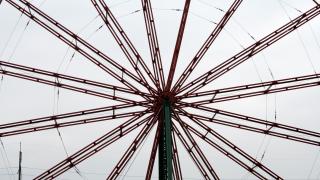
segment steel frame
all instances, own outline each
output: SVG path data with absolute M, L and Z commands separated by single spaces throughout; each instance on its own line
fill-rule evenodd
M 206 106 L 215 103 L 276 93 L 319 86 L 320 74 L 315 74 L 263 82 L 203 91 L 199 90 L 292 32 L 320 14 L 320 6 L 318 2 L 313 0 L 315 6 L 268 35 L 243 50 L 207 72 L 188 83 L 184 84 L 219 35 L 240 6 L 243 0 L 234 0 L 229 8 L 176 82 L 172 82 L 175 74 L 191 1 L 185 0 L 183 11 L 167 78 L 165 78 L 154 17 L 150 0 L 141 0 L 142 8 L 152 65 L 151 71 L 104 0 L 90 0 L 93 6 L 133 68 L 134 72 L 129 71 L 118 61 L 114 60 L 85 40 L 26 0 L 4 0 L 10 5 L 90 61 L 126 87 L 118 86 L 12 63 L 0 60 L 0 74 L 4 76 L 10 76 L 41 84 L 67 89 L 72 91 L 107 99 L 121 104 L 54 115 L 8 123 L 0 125 L 0 137 L 6 137 L 65 127 L 112 120 L 127 119 L 123 123 L 36 177 L 34 179 L 53 179 L 97 153 L 133 131 L 138 127 L 143 126 L 136 137 L 111 172 L 106 173 L 107 179 L 116 179 L 151 132 L 152 128 L 157 124 L 145 178 L 151 179 L 157 152 L 158 151 L 160 179 L 183 179 L 183 173 L 178 152 L 180 148 L 177 144 L 177 137 L 200 172 L 204 179 L 220 179 L 210 162 L 194 138 L 196 136 L 259 179 L 283 179 L 283 178 L 217 132 L 207 124 L 212 123 L 270 136 L 274 136 L 298 143 L 320 146 L 320 133 L 302 128 L 252 117 Z M 111 94 L 91 89 L 92 87 L 104 90 L 112 90 Z M 211 113 L 211 117 L 205 116 L 198 112 Z M 98 113 L 110 113 L 110 115 L 102 115 Z M 120 110 L 127 110 L 123 114 Z
M 301 15 L 297 17 L 278 29 L 261 39 L 245 49 L 217 66 L 206 73 L 200 76 L 195 80 L 190 82 L 178 91 L 177 90 L 177 94 L 182 92 L 188 89 L 187 93 L 193 93 L 224 74 L 241 64 L 263 50 L 279 40 L 289 34 L 320 14 L 320 6 L 317 5 Z M 180 82 L 180 86 L 182 86 L 181 84 Z

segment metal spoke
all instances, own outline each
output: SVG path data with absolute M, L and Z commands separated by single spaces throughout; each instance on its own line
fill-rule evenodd
M 150 0 L 141 0 L 143 11 L 146 28 L 149 46 L 154 72 L 155 77 L 156 79 L 162 87 L 163 88 L 165 88 L 165 83 L 164 76 L 160 51 L 157 34 L 156 32 L 155 21 L 153 15 L 152 9 L 151 2 Z
M 245 125 L 233 122 L 223 120 L 215 118 L 209 118 L 204 116 L 187 113 L 186 111 L 183 111 L 183 113 L 179 113 L 188 117 L 193 118 L 199 120 L 210 122 L 222 125 L 240 129 L 263 134 L 277 137 L 298 142 L 304 143 L 317 146 L 320 146 L 320 137 L 320 133 L 309 131 L 312 137 L 317 137 L 319 140 L 314 140 L 303 137 L 300 137 L 296 135 L 290 134 L 288 133 L 297 132 L 298 135 L 299 133 L 299 128 L 291 127 L 290 128 L 291 131 L 286 133 L 278 132 L 272 130 L 273 128 L 277 128 L 278 125 L 283 127 L 283 125 L 275 123 L 272 125 L 268 127 L 268 125 L 264 130 L 262 127 L 258 128 L 251 125 Z M 307 130 L 300 129 L 305 132 Z M 304 135 L 307 133 L 300 133 Z M 285 129 L 283 128 L 282 128 L 280 129 Z
M 4 137 L 17 135 L 27 133 L 29 133 L 41 131 L 48 130 L 65 127 L 72 126 L 80 125 L 105 121 L 123 118 L 131 117 L 136 116 L 142 114 L 146 114 L 151 112 L 149 108 L 148 110 L 142 111 L 137 111 L 133 112 L 125 113 L 114 114 L 106 116 L 102 116 L 91 118 L 86 118 L 78 120 L 74 120 L 65 122 L 59 122 L 55 119 L 53 120 L 47 121 L 46 125 L 39 125 L 30 127 L 30 125 L 35 125 L 30 123 L 26 126 L 28 127 L 15 126 L 15 128 L 19 128 L 20 129 L 10 130 L 6 130 L 9 128 L 5 128 L 3 132 L 1 126 L 6 126 L 6 124 L 0 126 L 1 131 L 0 132 L 0 137 Z
M 220 102 L 233 100 L 257 96 L 281 92 L 299 89 L 312 87 L 320 85 L 320 74 L 314 74 L 312 75 L 302 76 L 285 79 L 259 83 L 232 87 L 201 92 L 188 95 L 184 95 L 184 99 L 188 98 L 192 98 L 196 99 L 198 97 L 208 96 L 210 99 L 198 101 L 191 102 L 198 105 L 203 105 L 207 104 Z
M 130 146 L 123 155 L 115 167 L 108 176 L 107 180 L 113 180 L 117 178 L 130 160 L 136 151 L 145 139 L 150 132 L 152 128 L 156 122 L 158 118 L 160 110 L 159 110 L 157 114 L 154 114 L 152 118 L 147 122 L 143 128 L 136 137 Z
M 136 116 L 127 121 L 114 129 L 110 131 L 101 137 L 97 139 L 80 150 L 54 166 L 40 175 L 33 179 L 37 180 L 48 179 L 53 179 L 57 177 L 71 168 L 75 166 L 90 157 L 126 135 L 136 129 L 136 128 L 149 121 L 151 116 L 150 116 L 139 121 L 137 120 L 142 117 L 140 116 Z
M 192 118 L 193 122 L 194 122 L 206 131 L 206 133 L 202 133 L 197 130 L 189 125 L 185 123 L 184 122 L 184 126 L 199 137 L 206 141 L 207 143 L 211 145 L 224 154 L 228 157 L 233 160 L 246 169 L 251 173 L 260 179 L 267 179 L 255 170 L 255 168 L 258 168 L 269 175 L 274 179 L 283 179 L 278 175 L 252 157 L 237 146 L 232 143 L 221 135 L 200 121 L 194 118 Z M 230 148 L 236 152 L 242 157 L 254 164 L 254 167 L 251 168 L 243 162 L 222 148 L 222 147 L 215 143 L 216 141 L 209 139 L 208 134 L 212 135 L 213 136 L 222 143 L 226 145 Z
M 173 75 L 174 77 L 176 67 L 182 41 L 185 27 L 189 10 L 191 0 L 186 0 L 185 3 L 183 12 L 182 16 L 178 33 L 177 38 L 173 55 L 170 68 L 168 77 L 165 90 L 168 91 L 170 91 L 173 79 Z
M 57 81 L 52 81 L 41 78 L 31 76 L 6 70 L 0 70 L 0 74 L 4 74 L 5 75 L 14 77 L 34 82 L 48 85 L 61 88 L 66 89 L 77 92 L 95 96 L 98 97 L 104 98 L 121 102 L 130 103 L 132 103 L 136 101 L 125 98 L 119 97 L 114 95 L 110 95 L 108 94 L 95 91 L 83 88 L 78 87 Z
M 82 28 L 81 32 L 95 30 L 91 35 L 95 35 L 101 28 L 106 27 L 111 38 L 111 42 L 120 53 L 119 61 L 110 57 L 88 41 L 41 10 L 44 1 L 38 5 L 32 0 L 4 0 L 20 15 L 4 45 L 2 56 L 14 45 L 9 60 L 0 59 L 0 89 L 6 79 L 24 82 L 32 81 L 36 85 L 44 84 L 63 91 L 68 90 L 79 95 L 102 98 L 111 105 L 60 114 L 54 112 L 60 108 L 60 91 L 54 93 L 53 115 L 17 121 L 4 120 L 5 124 L 0 124 L 0 138 L 12 138 L 33 133 L 57 130 L 66 155 L 67 156 L 34 178 L 35 180 L 54 179 L 73 168 L 80 177 L 87 179 L 77 168 L 81 163 L 111 145 L 115 145 L 130 133 L 137 131 L 119 158 L 105 175 L 108 180 L 125 177 L 147 141 L 153 142 L 147 158 L 145 177 L 140 177 L 150 180 L 154 176 L 156 157 L 158 164 L 158 180 L 177 180 L 186 179 L 182 169 L 184 159 L 178 156 L 185 155 L 191 158 L 190 162 L 198 175 L 207 180 L 220 179 L 219 166 L 209 159 L 209 155 L 218 152 L 218 156 L 230 161 L 239 170 L 244 170 L 257 179 L 284 179 L 259 160 L 252 156 L 216 130 L 215 126 L 240 131 L 258 136 L 283 138 L 281 140 L 302 145 L 320 146 L 320 132 L 306 129 L 299 126 L 289 125 L 249 116 L 206 106 L 217 103 L 313 87 L 320 86 L 320 76 L 315 69 L 306 45 L 302 42 L 303 47 L 314 71 L 314 74 L 275 80 L 268 64 L 267 65 L 273 80 L 260 83 L 241 84 L 216 88 L 208 88 L 211 83 L 256 55 L 316 17 L 320 14 L 320 6 L 317 0 L 309 2 L 313 7 L 303 12 L 297 8 L 287 4 L 301 14 L 279 28 L 257 40 L 239 23 L 239 28 L 249 35 L 255 42 L 247 47 L 243 47 L 241 51 L 231 55 L 214 67 L 209 67 L 209 71 L 202 72 L 191 79 L 194 72 L 228 24 L 244 0 L 233 0 L 225 5 L 229 8 L 225 11 L 214 5 L 206 2 L 200 2 L 201 4 L 222 12 L 220 22 L 214 22 L 191 11 L 191 0 L 182 0 L 183 10 L 172 7 L 152 7 L 151 0 L 140 0 L 140 9 L 134 10 L 117 17 L 113 8 L 128 2 L 118 2 L 111 6 L 104 0 L 90 0 L 89 3 L 96 16 Z M 79 54 L 90 62 L 96 70 L 104 72 L 106 82 L 102 82 L 10 62 L 26 32 L 29 23 L 33 23 L 68 47 L 65 58 L 70 50 Z M 205 40 L 189 60 L 181 74 L 176 76 L 181 58 L 181 47 L 190 13 L 214 24 Z M 177 17 L 179 22 L 173 51 L 168 62 L 162 60 L 153 9 L 183 13 Z M 74 152 L 70 155 L 59 128 L 87 126 L 115 122 L 113 129 L 104 132 L 102 136 L 93 139 L 92 142 Z M 151 62 L 146 62 L 129 37 L 119 18 L 130 16 L 142 12 L 147 38 Z M 27 23 L 13 43 L 12 39 L 16 33 L 23 16 L 27 18 Z M 164 72 L 164 63 L 170 66 L 167 78 Z M 102 24 L 97 28 L 92 27 L 98 18 Z M 181 155 L 180 148 L 186 149 L 186 153 Z M 232 40 L 239 41 L 231 35 Z M 6 92 L 11 90 L 4 86 Z M 278 101 L 275 97 L 275 108 Z M 264 147 L 263 141 L 259 150 Z M 311 27 L 312 35 L 316 36 Z M 315 45 L 320 45 L 317 41 Z
M 190 107 L 196 107 L 196 109 L 213 113 L 213 117 L 207 119 L 215 119 L 214 117 L 218 114 L 223 117 L 227 118 L 228 119 L 233 118 L 238 122 L 247 122 L 256 124 L 261 125 L 265 127 L 269 130 L 273 129 L 277 129 L 285 131 L 289 131 L 288 133 L 292 134 L 296 134 L 302 136 L 311 136 L 316 138 L 320 138 L 320 132 L 317 132 L 304 129 L 279 123 L 273 122 L 248 116 L 243 115 L 231 112 L 218 109 L 204 106 L 196 106 L 190 105 Z
M 144 103 L 134 103 L 124 104 L 112 106 L 103 107 L 99 108 L 90 109 L 68 113 L 60 114 L 52 116 L 47 116 L 39 118 L 25 120 L 11 123 L 3 124 L 0 125 L 0 129 L 4 129 L 18 127 L 26 126 L 34 124 L 57 121 L 58 122 L 63 119 L 68 118 L 76 117 L 81 116 L 96 114 L 98 113 L 110 111 L 115 112 L 115 111 L 120 109 L 133 107 L 136 106 L 143 106 L 147 104 L 147 102 L 142 102 Z
M 109 57 L 77 35 L 52 18 L 40 10 L 29 2 L 25 0 L 19 0 L 22 4 L 28 8 L 28 11 L 21 6 L 11 0 L 6 0 L 8 3 L 28 17 L 35 22 L 44 28 L 52 34 L 61 40 L 75 50 L 81 54 L 96 65 L 109 74 L 132 90 L 139 90 L 134 86 L 122 77 L 124 76 L 118 74 L 92 56 L 88 52 L 84 50 L 84 47 L 92 53 L 100 57 L 112 67 L 120 71 L 121 73 L 126 75 L 148 89 L 154 92 L 156 91 L 147 84 L 146 84 L 133 74 L 129 71 L 117 63 Z M 55 30 L 50 26 L 52 26 L 62 31 L 64 35 Z M 77 45 L 78 43 L 84 46 L 83 48 Z M 40 20 L 40 17 L 47 21 L 47 22 Z M 35 14 L 39 15 L 39 18 L 35 16 Z M 68 38 L 64 37 L 67 36 Z
M 186 90 L 188 91 L 185 93 L 192 93 L 198 90 L 219 77 L 241 64 L 256 54 L 260 52 L 279 40 L 286 36 L 320 14 L 320 6 L 315 6 L 301 15 L 291 21 L 263 38 L 245 49 L 217 66 L 189 83 L 179 90 L 178 93 L 180 93 Z
M 21 65 L 7 62 L 3 61 L 0 61 L 0 66 L 2 66 L 10 68 L 24 71 L 38 74 L 55 78 L 55 80 L 59 81 L 61 80 L 65 80 L 79 83 L 79 84 L 92 86 L 102 88 L 108 89 L 113 91 L 116 92 L 128 93 L 134 95 L 139 95 L 143 97 L 150 97 L 150 95 L 146 93 L 144 93 L 140 91 L 133 91 L 129 89 L 117 86 L 90 80 L 76 77 L 68 75 L 62 74 L 57 73 L 40 69 Z
M 186 123 L 183 123 L 180 117 L 175 113 L 175 118 L 179 123 L 184 132 L 187 136 L 187 137 L 191 143 L 193 148 L 195 149 L 197 153 L 200 157 L 205 166 L 208 170 L 213 178 L 216 179 L 220 179 L 216 172 L 214 170 L 210 163 L 207 159 L 198 145 L 188 130 L 186 129 L 185 124 Z
M 230 19 L 242 2 L 242 0 L 235 0 L 223 17 L 220 21 L 216 26 L 210 35 L 204 43 L 187 67 L 179 78 L 175 85 L 173 89 L 174 92 L 179 91 L 183 84 L 192 72 L 196 66 L 201 60 L 202 58 L 209 49 L 213 43 Z
M 188 144 L 186 140 L 183 136 L 179 131 L 175 124 L 173 122 L 173 131 L 174 135 L 176 134 L 180 141 L 183 145 L 186 150 L 192 159 L 194 163 L 197 167 L 202 175 L 204 179 L 209 180 L 210 180 L 210 177 L 206 171 L 202 164 L 199 160 L 197 156 L 193 150 L 193 147 Z
M 157 85 L 154 78 L 149 69 L 132 43 L 115 17 L 107 5 L 103 0 L 99 0 L 99 4 L 97 0 L 91 0 L 91 1 L 94 6 L 107 27 L 110 31 L 112 35 L 123 52 L 128 59 L 132 66 L 139 76 L 144 82 L 144 83 L 148 83 L 147 82 L 139 67 L 140 63 L 143 69 L 154 84 Z

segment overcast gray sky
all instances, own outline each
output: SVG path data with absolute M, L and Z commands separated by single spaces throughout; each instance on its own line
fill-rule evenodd
M 76 52 L 73 58 L 74 51 L 48 32 L 32 21 L 28 24 L 29 20 L 5 1 L 0 6 L 0 60 L 38 68 L 117 85 L 122 85 Z M 205 89 L 212 89 L 273 80 L 270 71 L 275 79 L 320 73 L 320 17 L 316 17 L 297 31 L 292 33 L 209 85 Z M 250 35 L 258 40 L 287 22 L 315 5 L 311 0 L 244 0 L 239 8 L 190 77 L 187 82 L 191 81 L 254 42 Z M 56 114 L 112 105 L 116 102 L 104 99 L 60 89 L 57 96 L 57 88 L 15 78 L 4 76 L 0 84 L 0 124 Z M 224 127 L 211 125 L 216 130 L 250 154 L 260 160 L 274 171 L 286 179 L 320 179 L 320 151 L 319 147 Z M 319 86 L 306 89 L 215 104 L 213 107 L 273 121 L 276 110 L 277 117 L 275 121 L 319 132 L 320 128 L 319 118 L 320 96 Z M 5 150 L 1 146 L 0 169 L 0 179 L 17 179 L 17 175 L 19 143 L 22 142 L 23 160 L 23 180 L 31 179 L 67 157 L 56 129 L 2 138 Z M 49 15 L 126 67 L 130 66 L 106 27 L 99 28 L 103 23 L 89 0 L 32 0 L 34 4 Z M 233 1 L 215 0 L 192 0 L 183 42 L 174 80 L 178 78 L 215 26 L 214 22 L 218 22 L 224 14 L 215 8 L 227 10 Z M 184 1 L 152 0 L 158 36 L 165 74 L 168 73 L 181 16 L 181 12 L 172 9 L 183 9 Z M 150 68 L 151 63 L 140 0 L 108 0 L 107 3 Z M 136 131 L 77 166 L 84 177 L 80 177 L 73 169 L 56 179 L 104 179 L 118 161 L 139 130 Z M 64 128 L 59 128 L 67 151 L 70 155 L 115 127 L 126 119 Z M 242 168 L 197 138 L 197 141 L 222 179 L 256 179 Z M 141 179 L 145 174 L 155 130 L 153 129 L 138 154 L 126 169 L 121 179 Z M 178 144 L 185 179 L 202 179 L 201 175 L 194 165 L 182 146 Z M 153 177 L 157 178 L 157 170 L 154 170 Z

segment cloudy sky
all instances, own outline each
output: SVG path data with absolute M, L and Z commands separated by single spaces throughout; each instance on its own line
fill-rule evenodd
M 24 16 L 4 0 L 0 6 L 0 60 L 121 86 L 121 84 L 48 32 Z M 207 90 L 298 76 L 320 73 L 320 18 L 316 17 L 305 25 L 279 41 L 206 87 Z M 1 138 L 3 144 L 0 148 L 0 179 L 17 180 L 19 143 L 21 142 L 23 154 L 22 168 L 24 180 L 31 179 L 91 142 L 127 120 L 122 119 L 59 129 L 63 143 L 56 129 Z M 283 25 L 287 22 L 315 6 L 313 0 L 244 0 L 232 18 L 186 82 L 190 82 L 202 74 Z M 113 105 L 118 103 L 106 99 L 74 92 L 3 75 L 0 85 L 0 120 L 1 124 L 57 114 Z M 319 147 L 212 124 L 213 128 L 281 176 L 287 179 L 320 179 L 320 151 Z M 242 114 L 320 132 L 319 116 L 320 96 L 319 86 L 305 89 L 215 104 L 210 106 Z M 89 42 L 125 67 L 131 68 L 128 62 L 108 30 L 103 24 L 90 0 L 34 0 L 31 2 L 52 17 Z M 217 0 L 192 0 L 191 5 L 174 81 L 178 78 L 224 14 L 220 9 L 227 10 L 233 1 Z M 153 0 L 152 3 L 165 75 L 168 73 L 183 7 L 185 1 Z M 152 67 L 141 5 L 139 0 L 108 0 L 107 3 L 150 69 Z M 73 168 L 56 179 L 105 179 L 138 132 L 140 128 L 77 166 L 82 176 L 79 176 Z M 198 139 L 196 140 L 222 179 L 256 179 L 252 175 L 205 143 Z M 119 178 L 125 179 L 141 179 L 145 174 L 155 130 L 153 129 L 141 148 Z M 178 147 L 185 179 L 202 179 L 201 175 L 184 149 L 178 142 Z M 157 160 L 153 176 L 157 178 Z M 106 93 L 113 93 L 107 90 L 94 89 Z M 109 111 L 100 115 L 110 115 Z

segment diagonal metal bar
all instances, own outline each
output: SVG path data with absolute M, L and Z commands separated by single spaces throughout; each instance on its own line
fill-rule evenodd
M 71 168 L 85 160 L 95 154 L 126 135 L 136 129 L 136 128 L 149 121 L 151 116 L 147 117 L 142 120 L 137 120 L 143 116 L 141 115 L 134 117 L 107 133 L 101 137 L 97 139 L 80 150 L 54 166 L 40 175 L 33 179 L 37 180 L 48 179 L 53 179 L 57 177 Z
M 201 133 L 194 128 L 191 127 L 186 125 L 189 130 L 190 131 L 196 135 L 200 138 L 201 138 L 210 145 L 229 158 L 238 164 L 249 172 L 253 174 L 258 178 L 260 179 L 267 180 L 267 178 L 265 177 L 245 163 L 223 148 L 210 139 L 206 137 L 206 134 Z
M 20 5 L 16 3 L 11 0 L 6 0 L 8 3 L 28 17 L 35 22 L 62 41 L 81 54 L 96 65 L 132 90 L 139 90 L 125 79 L 124 80 L 123 74 L 134 80 L 149 90 L 155 92 L 155 90 L 147 84 L 144 83 L 144 82 L 129 71 L 117 63 L 109 57 L 77 35 L 52 18 L 40 10 L 29 2 L 25 0 L 18 0 L 29 10 L 27 10 Z M 110 65 L 106 66 L 95 58 L 86 51 L 82 47 L 78 46 L 78 42 L 80 44 L 92 53 L 98 56 Z M 122 75 L 119 75 L 109 67 L 111 67 L 118 70 Z M 35 14 L 39 15 L 41 19 L 42 18 L 47 21 L 46 23 L 34 15 Z M 64 35 L 60 33 L 56 30 L 52 27 L 54 27 L 65 33 Z M 68 38 L 64 37 L 67 36 Z
M 290 85 L 294 83 L 299 83 L 307 81 L 308 82 L 312 80 L 319 80 L 320 76 L 320 74 L 314 74 L 310 75 L 300 76 L 289 78 L 276 80 L 258 83 L 242 85 L 240 86 L 229 87 L 220 89 L 211 90 L 207 91 L 197 92 L 189 94 L 186 94 L 182 96 L 177 96 L 180 98 L 190 98 L 202 96 L 212 96 L 224 93 L 238 92 L 246 90 L 262 88 L 267 92 L 274 87 L 278 87 L 281 85 L 285 84 L 285 85 L 289 84 Z
M 158 125 L 154 139 L 153 144 L 151 151 L 150 157 L 147 170 L 145 179 L 148 180 L 150 180 L 152 175 L 154 164 L 156 156 L 156 154 L 159 144 L 160 133 L 161 127 L 159 122 Z
M 44 123 L 53 122 L 59 122 L 64 120 L 64 119 L 82 116 L 91 115 L 110 111 L 114 113 L 117 110 L 134 107 L 138 105 L 134 103 L 129 103 L 127 104 L 122 104 L 113 106 L 109 106 L 98 108 L 84 110 L 61 114 L 56 115 L 52 116 L 47 116 L 39 118 L 31 119 L 15 122 L 5 124 L 1 124 L 0 127 L 1 130 L 4 130 L 12 128 L 22 128 L 26 126 L 27 127 L 31 125 Z M 139 103 L 139 106 L 148 104 L 145 102 L 143 103 Z
M 90 80 L 76 77 L 63 74 L 61 74 L 53 72 L 40 69 L 21 65 L 7 62 L 3 61 L 0 61 L 0 66 L 8 67 L 11 68 L 15 69 L 29 72 L 38 74 L 52 77 L 58 80 L 66 80 L 79 83 L 81 84 L 108 89 L 113 91 L 118 92 L 128 93 L 134 95 L 139 95 L 143 97 L 150 97 L 150 95 L 146 93 L 144 93 L 140 91 L 133 91 L 129 89 L 117 86 Z
M 77 92 L 104 98 L 121 102 L 125 102 L 126 103 L 131 102 L 131 103 L 136 101 L 125 98 L 119 97 L 114 95 L 110 95 L 108 94 L 95 91 L 83 88 L 78 87 L 57 81 L 52 81 L 41 78 L 39 78 L 23 74 L 10 71 L 6 70 L 0 70 L 0 74 L 4 74 L 5 75 L 14 77 L 26 80 L 31 81 L 38 83 L 44 84 L 61 88 L 66 89 Z
M 192 93 L 198 90 L 219 77 L 241 64 L 256 54 L 260 52 L 300 27 L 312 19 L 316 17 L 320 14 L 320 7 L 319 5 L 310 9 L 304 13 L 283 26 L 263 38 L 227 60 L 212 69 L 206 73 L 202 75 L 193 81 L 192 81 L 179 90 L 178 93 L 188 90 L 187 93 Z
M 185 27 L 189 10 L 191 0 L 186 0 L 185 3 L 182 16 L 178 33 L 174 51 L 172 59 L 168 77 L 166 85 L 165 91 L 170 91 L 173 79 L 175 72 L 176 67 L 182 41 Z
M 173 135 L 177 135 L 180 141 L 183 145 L 190 156 L 194 163 L 197 167 L 202 175 L 204 179 L 209 180 L 210 180 L 210 177 L 206 171 L 206 170 L 202 165 L 202 163 L 201 163 L 193 150 L 193 147 L 192 147 L 188 144 L 186 140 L 183 136 L 179 131 L 175 124 L 174 123 L 172 124 L 173 130 Z
M 263 134 L 277 137 L 298 142 L 304 143 L 317 146 L 320 146 L 320 138 L 320 133 L 309 131 L 312 132 L 312 137 L 317 137 L 318 140 L 314 140 L 304 137 L 300 137 L 296 135 L 292 134 L 288 134 L 293 132 L 292 131 L 290 131 L 286 133 L 281 133 L 271 130 L 277 128 L 277 123 L 274 124 L 264 129 L 260 127 L 260 128 L 252 126 L 253 125 L 245 125 L 238 123 L 228 121 L 215 118 L 209 118 L 204 116 L 193 114 L 186 112 L 183 113 L 179 113 L 179 114 L 183 114 L 185 113 L 190 117 L 200 120 L 214 123 L 222 125 L 240 129 Z M 296 130 L 299 128 L 291 127 L 289 128 L 293 128 Z M 300 135 L 305 135 L 305 133 L 300 133 Z M 296 134 L 299 134 L 299 130 L 298 133 Z M 294 132 L 296 133 L 297 132 L 293 131 Z
M 191 143 L 192 144 L 192 148 L 194 148 L 201 159 L 205 166 L 208 170 L 213 178 L 214 179 L 220 179 L 216 172 L 214 170 L 210 163 L 207 159 L 198 145 L 190 133 L 186 128 L 184 122 L 183 124 L 181 119 L 178 114 L 174 112 L 175 118 L 177 120 L 184 132 Z
M 210 35 L 199 50 L 187 67 L 179 78 L 172 90 L 174 92 L 179 91 L 183 84 L 190 75 L 194 69 L 201 60 L 203 56 L 204 56 L 220 33 L 235 12 L 242 2 L 242 0 L 235 0 L 218 24 L 216 26 Z
M 57 122 L 57 120 L 53 120 L 49 121 L 49 124 L 43 125 L 39 125 L 30 127 L 30 125 L 26 127 L 24 127 L 20 129 L 20 125 L 19 127 L 18 125 L 19 129 L 11 130 L 0 131 L 0 137 L 4 137 L 17 135 L 21 134 L 30 133 L 41 131 L 48 130 L 65 127 L 72 126 L 80 125 L 105 121 L 123 118 L 131 117 L 136 116 L 142 114 L 146 114 L 151 112 L 149 108 L 148 110 L 142 111 L 129 112 L 127 113 L 114 114 L 106 116 L 102 116 L 91 118 L 87 118 L 79 120 L 76 120 L 64 122 Z
M 160 51 L 157 34 L 156 32 L 155 21 L 153 15 L 152 8 L 150 0 L 141 0 L 143 11 L 146 28 L 149 46 L 155 76 L 156 80 L 158 80 L 160 85 L 164 88 L 165 88 L 165 83 L 164 76 Z
M 233 87 L 208 91 L 201 92 L 197 93 L 194 93 L 190 95 L 185 95 L 184 99 L 189 98 L 194 98 L 207 96 L 211 98 L 199 101 L 193 101 L 191 102 L 198 105 L 202 105 L 214 103 L 239 99 L 257 96 L 288 91 L 312 87 L 320 85 L 320 74 L 312 74 L 314 75 L 302 76 L 279 80 L 260 83 L 255 84 L 251 84 Z
M 237 121 L 248 122 L 256 124 L 259 124 L 265 127 L 269 130 L 273 129 L 277 129 L 285 131 L 287 131 L 292 134 L 297 134 L 297 136 L 309 136 L 313 137 L 318 138 L 320 137 L 320 132 L 317 132 L 304 129 L 279 123 L 273 122 L 248 116 L 243 115 L 231 112 L 218 109 L 204 106 L 195 106 L 191 104 L 189 104 L 190 106 L 188 107 L 193 107 L 199 110 L 210 112 L 214 114 L 218 114 L 223 117 L 232 118 L 236 119 Z M 316 143 L 315 145 L 320 145 Z
M 154 125 L 157 121 L 159 115 L 160 109 L 145 125 L 143 128 L 136 137 L 125 153 L 123 155 L 115 167 L 108 176 L 107 179 L 108 180 L 113 180 L 117 178 L 130 160 L 136 151 L 145 139 L 150 132 Z
M 181 180 L 183 179 L 181 167 L 179 157 L 178 149 L 175 136 L 173 135 L 175 134 L 172 134 L 173 154 L 173 161 L 175 177 L 176 180 Z
M 184 114 L 188 117 L 199 126 L 205 130 L 206 130 L 206 133 L 201 133 L 193 127 L 185 123 L 184 124 L 185 127 L 198 136 L 214 147 L 221 152 L 231 159 L 233 160 L 246 169 L 251 173 L 260 179 L 267 179 L 255 170 L 255 168 L 258 168 L 264 172 L 269 175 L 274 179 L 283 179 L 278 175 L 268 168 L 251 156 L 234 144 L 215 131 L 213 130 L 202 122 L 195 118 L 188 116 L 188 114 Z M 236 152 L 242 157 L 254 164 L 254 168 L 251 168 L 247 165 L 246 165 L 241 161 L 232 155 L 228 152 L 227 151 L 223 151 L 223 148 L 215 143 L 216 142 L 218 141 L 224 144 Z M 209 134 L 213 136 L 218 139 L 214 141 L 210 139 L 209 140 L 208 134 Z M 183 112 L 185 111 L 181 110 L 179 110 Z
M 119 23 L 107 5 L 103 0 L 91 0 L 92 3 L 102 19 L 114 38 L 121 49 L 139 76 L 144 82 L 144 83 L 148 83 L 147 82 L 139 67 L 140 63 L 143 69 L 154 84 L 157 85 L 153 76 L 149 69 L 132 43 Z

